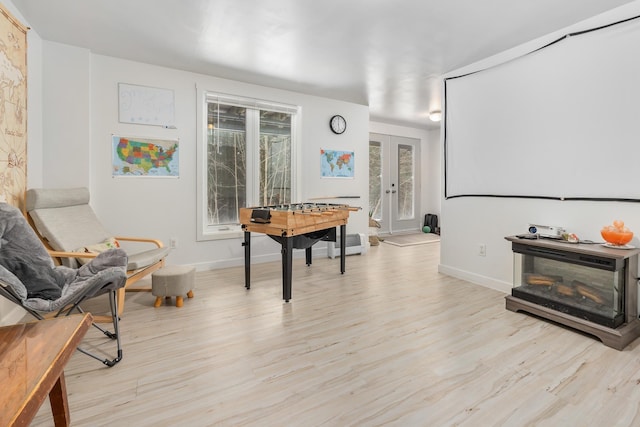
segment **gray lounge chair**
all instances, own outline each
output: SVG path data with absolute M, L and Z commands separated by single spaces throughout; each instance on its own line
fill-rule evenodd
M 0 203 L 0 294 L 24 309 L 35 318 L 42 321 L 49 312 L 56 317 L 70 315 L 76 311 L 83 312 L 79 304 L 88 299 L 105 293 L 109 295 L 113 333 L 100 327 L 95 322 L 93 325 L 111 339 L 116 340 L 117 354 L 113 359 L 104 359 L 79 347 L 79 351 L 112 367 L 122 359 L 122 350 L 120 340 L 118 310 L 116 292 L 124 286 L 127 278 L 126 274 L 127 256 L 122 249 L 111 249 L 100 254 L 87 263 L 78 268 L 72 268 L 65 266 L 55 266 L 52 258 L 21 212 L 16 208 L 5 203 Z

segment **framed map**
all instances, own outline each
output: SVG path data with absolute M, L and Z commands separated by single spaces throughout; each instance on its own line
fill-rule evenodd
M 177 139 L 171 140 L 120 136 L 112 135 L 112 176 L 117 177 L 135 176 L 154 177 L 179 177 L 179 143 Z
M 27 96 L 27 66 L 26 62 L 27 44 L 27 28 L 19 22 L 0 3 L 0 201 L 4 201 L 24 211 L 27 173 L 27 110 L 26 106 Z
M 321 173 L 321 178 L 354 178 L 354 151 L 341 151 L 320 149 Z

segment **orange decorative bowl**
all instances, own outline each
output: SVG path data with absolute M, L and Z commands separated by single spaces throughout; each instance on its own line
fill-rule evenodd
M 623 246 L 629 243 L 632 239 L 634 234 L 630 231 L 624 231 L 616 230 L 615 228 L 607 226 L 601 230 L 601 234 L 604 240 L 612 245 Z

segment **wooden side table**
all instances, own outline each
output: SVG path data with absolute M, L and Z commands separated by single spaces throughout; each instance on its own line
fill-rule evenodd
M 64 368 L 92 323 L 91 313 L 9 326 L 0 328 L 0 382 L 2 389 L 0 396 L 0 426 L 26 426 L 32 421 L 48 393 L 52 410 L 55 426 L 69 426 L 70 420 L 64 372 Z

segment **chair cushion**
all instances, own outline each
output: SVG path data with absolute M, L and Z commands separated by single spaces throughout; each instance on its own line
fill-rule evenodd
M 49 242 L 53 249 L 60 251 L 73 251 L 78 248 L 83 246 L 96 244 L 103 242 L 111 236 L 104 228 L 89 205 L 77 205 L 73 206 L 48 209 L 35 209 L 28 212 L 40 234 Z
M 87 188 L 82 187 L 80 188 L 65 188 L 57 189 L 53 188 L 41 189 L 31 189 L 27 190 L 26 199 L 26 211 L 29 212 L 35 209 L 44 209 L 89 204 L 90 194 Z
M 70 268 L 63 266 L 56 266 L 55 270 L 66 277 L 66 282 L 62 289 L 60 297 L 56 299 L 30 298 L 23 299 L 23 305 L 30 309 L 43 312 L 50 312 L 58 310 L 71 303 L 123 287 L 126 281 L 126 275 L 125 266 L 127 262 L 127 255 L 122 249 L 111 249 L 101 253 L 88 263 L 77 269 Z
M 137 253 L 129 255 L 128 259 L 128 263 L 127 270 L 135 270 L 149 266 L 156 263 L 167 256 L 170 251 L 170 247 L 162 247 Z
M 165 247 L 157 248 L 129 255 L 129 259 L 127 267 L 128 271 L 141 269 L 156 263 L 169 254 L 171 248 Z M 73 252 L 96 253 L 101 253 L 110 249 L 119 248 L 120 244 L 116 239 L 112 237 L 99 244 L 91 245 L 79 248 Z M 76 258 L 76 261 L 81 265 L 89 262 L 92 258 Z

